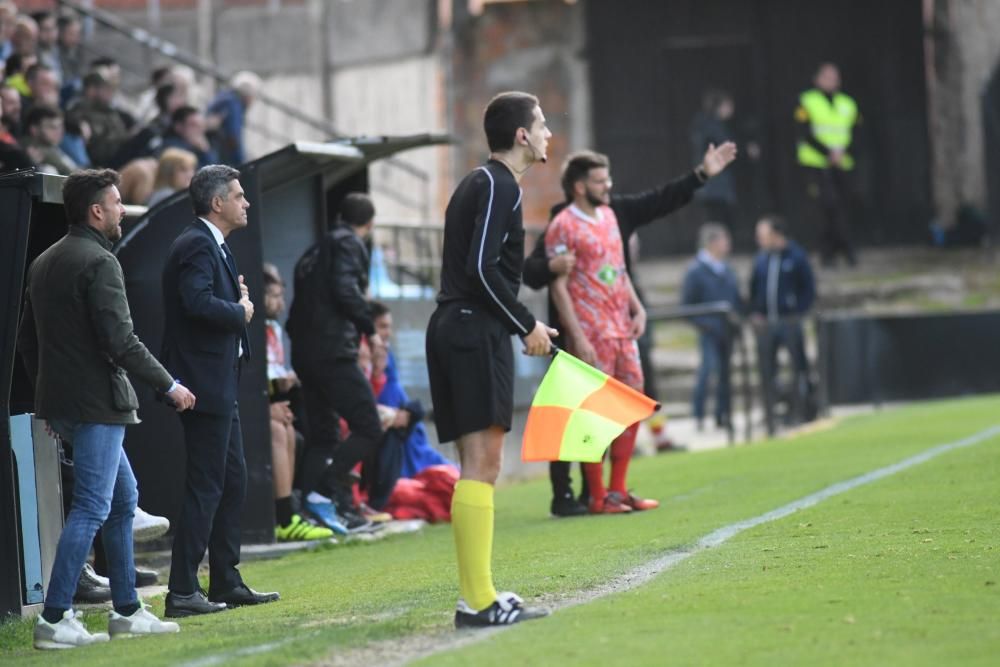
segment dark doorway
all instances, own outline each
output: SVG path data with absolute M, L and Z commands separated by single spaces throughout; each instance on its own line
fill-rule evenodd
M 854 147 L 858 160 L 859 205 L 854 217 L 854 234 L 861 244 L 920 242 L 925 239 L 931 208 L 921 3 L 917 0 L 819 2 L 812 0 L 674 0 L 665 3 L 636 0 L 588 0 L 586 7 L 588 55 L 596 148 L 611 156 L 617 191 L 628 192 L 659 184 L 692 168 L 694 158 L 689 136 L 691 121 L 707 88 L 725 88 L 733 95 L 736 111 L 732 125 L 744 143 L 755 138 L 761 148 L 760 160 L 752 162 L 744 151 L 735 169 L 740 208 L 734 230 L 738 248 L 752 248 L 752 221 L 764 210 L 776 210 L 789 217 L 794 235 L 813 248 L 817 227 L 803 203 L 801 179 L 796 166 L 793 115 L 798 95 L 809 86 L 817 64 L 831 60 L 841 67 L 845 90 L 858 101 L 864 119 Z M 694 247 L 697 226 L 705 219 L 700 207 L 692 205 L 672 216 L 669 226 L 654 226 L 642 231 L 644 254 L 690 253 Z

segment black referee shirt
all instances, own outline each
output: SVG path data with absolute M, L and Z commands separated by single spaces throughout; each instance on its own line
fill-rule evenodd
M 521 204 L 522 191 L 509 169 L 499 161 L 491 160 L 467 175 L 458 185 L 446 209 L 441 278 L 441 290 L 437 298 L 438 303 L 461 301 L 484 304 L 510 332 L 525 336 L 533 330 L 536 318 L 517 299 L 524 259 L 524 233 Z

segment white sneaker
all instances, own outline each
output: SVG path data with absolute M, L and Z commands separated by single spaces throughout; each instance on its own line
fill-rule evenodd
M 110 588 L 110 582 L 108 577 L 97 574 L 92 565 L 85 563 L 82 571 L 81 572 L 81 581 L 86 580 L 86 583 L 94 587 Z
M 148 541 L 155 539 L 165 534 L 170 529 L 170 523 L 168 519 L 164 517 L 149 514 L 137 506 L 134 513 L 133 526 L 133 539 L 136 543 Z
M 109 635 L 105 633 L 90 633 L 80 620 L 82 613 L 70 609 L 65 611 L 61 620 L 53 625 L 49 623 L 39 614 L 34 630 L 34 648 L 39 649 L 68 649 L 96 643 L 109 641 Z
M 113 639 L 143 635 L 178 633 L 180 629 L 178 624 L 173 622 L 160 620 L 149 611 L 150 607 L 140 602 L 140 609 L 130 616 L 123 616 L 114 611 L 109 612 L 109 632 Z

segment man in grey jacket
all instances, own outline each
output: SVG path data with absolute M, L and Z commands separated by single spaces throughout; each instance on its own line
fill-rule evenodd
M 174 380 L 134 334 L 121 267 L 111 251 L 112 243 L 120 238 L 124 209 L 118 189 L 119 175 L 111 170 L 85 170 L 71 175 L 64 184 L 63 200 L 70 227 L 65 237 L 41 254 L 29 268 L 24 312 L 20 324 L 18 347 L 35 388 L 35 411 L 60 438 L 73 443 L 75 483 L 72 506 L 58 544 L 43 611 L 34 630 L 34 646 L 41 649 L 67 648 L 109 640 L 109 633 L 89 633 L 71 608 L 73 594 L 96 532 L 103 525 L 103 541 L 108 560 L 114 610 L 110 613 L 109 632 L 111 637 L 178 632 L 177 624 L 158 620 L 139 599 L 135 590 L 132 527 L 137 498 L 136 481 L 123 447 L 126 424 L 137 423 L 138 402 L 126 372 L 166 394 L 179 411 L 194 406 L 195 395 Z

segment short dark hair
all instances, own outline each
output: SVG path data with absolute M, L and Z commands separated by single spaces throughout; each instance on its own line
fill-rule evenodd
M 502 151 L 511 149 L 514 145 L 517 129 L 522 128 L 530 129 L 534 119 L 534 109 L 540 104 L 537 97 L 528 93 L 514 91 L 501 93 L 492 98 L 485 110 L 484 117 L 484 129 L 490 151 Z
M 77 16 L 73 14 L 62 14 L 57 19 L 57 26 L 60 32 L 71 25 L 80 24 L 81 22 Z
M 25 129 L 29 130 L 47 120 L 61 118 L 63 117 L 62 113 L 56 109 L 45 105 L 36 105 L 31 108 L 25 119 Z
M 110 56 L 100 56 L 91 60 L 89 67 L 92 69 L 100 67 L 108 67 L 119 66 L 119 62 L 114 58 Z
M 606 168 L 611 165 L 606 155 L 589 150 L 582 150 L 569 155 L 563 165 L 561 177 L 561 185 L 567 201 L 572 201 L 574 197 L 574 187 L 576 183 L 587 178 L 590 170 L 597 168 Z
M 157 87 L 155 95 L 155 102 L 158 109 L 161 113 L 165 113 L 167 110 L 167 106 L 169 99 L 175 90 L 175 85 L 171 83 L 167 83 Z
M 112 169 L 86 169 L 72 173 L 64 182 L 62 192 L 65 213 L 70 224 L 87 224 L 89 206 L 99 203 L 108 187 L 120 185 L 120 175 Z
M 263 271 L 263 286 L 265 290 L 272 286 L 283 286 L 283 282 L 276 276 L 274 274 L 267 271 Z
M 373 319 L 377 319 L 391 312 L 389 307 L 385 303 L 374 300 L 370 302 L 370 311 Z
M 157 87 L 162 84 L 163 80 L 170 76 L 173 70 L 169 65 L 163 65 L 153 69 L 151 75 L 151 84 L 153 87 Z
M 186 122 L 189 117 L 200 113 L 199 109 L 193 106 L 188 105 L 184 105 L 175 110 L 171 115 L 171 126 Z
M 758 224 L 767 224 L 772 230 L 774 232 L 783 237 L 787 237 L 788 234 L 786 221 L 782 216 L 772 213 L 768 213 L 761 216 L 758 221 Z
M 83 79 L 83 89 L 85 90 L 106 85 L 109 83 L 101 73 L 94 71 L 87 74 Z
M 230 182 L 239 178 L 241 173 L 236 169 L 225 165 L 215 164 L 206 166 L 197 171 L 189 186 L 189 193 L 195 214 L 201 216 L 210 212 L 212 199 L 217 196 L 225 198 L 227 196 Z
M 375 210 L 373 203 L 369 196 L 363 193 L 356 192 L 346 195 L 340 205 L 338 216 L 340 221 L 352 227 L 359 227 L 365 225 L 374 218 Z
M 24 76 L 26 82 L 31 83 L 37 76 L 40 71 L 53 71 L 51 67 L 41 63 L 35 63 L 26 69 Z
M 37 24 L 40 24 L 46 20 L 54 16 L 52 12 L 42 10 L 44 11 L 36 11 L 31 13 L 30 16 Z

